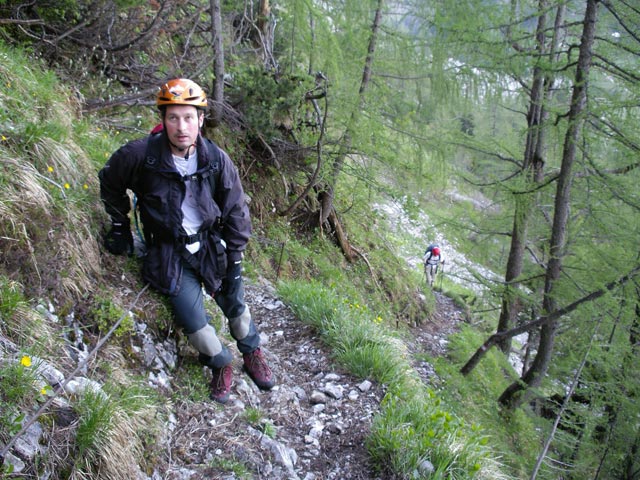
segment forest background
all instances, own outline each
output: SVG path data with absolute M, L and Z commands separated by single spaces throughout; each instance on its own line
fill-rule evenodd
M 2 57 L 0 94 L 1 172 L 2 334 L 28 352 L 44 341 L 27 322 L 24 306 L 41 297 L 55 298 L 59 309 L 68 311 L 82 299 L 88 324 L 108 329 L 108 318 L 128 305 L 135 293 L 122 296 L 105 272 L 124 266 L 100 254 L 96 240 L 107 222 L 99 204 L 95 173 L 117 146 L 154 126 L 153 94 L 160 83 L 176 76 L 192 78 L 211 92 L 205 132 L 232 155 L 249 193 L 256 232 L 247 260 L 247 275 L 268 275 L 285 283 L 281 293 L 296 305 L 307 288 L 354 300 L 367 307 L 379 328 L 426 322 L 435 305 L 432 292 L 422 292 L 421 271 L 411 268 L 391 245 L 402 240 L 420 252 L 433 238 L 403 238 L 403 232 L 389 231 L 374 206 L 394 200 L 416 221 L 426 211 L 435 229 L 462 254 L 491 273 L 471 268 L 457 279 L 447 278 L 438 288 L 468 308 L 469 322 L 451 341 L 450 359 L 437 365 L 445 380 L 435 395 L 462 420 L 454 429 L 415 412 L 426 410 L 421 388 L 409 396 L 407 383 L 391 386 L 369 448 L 376 464 L 402 478 L 415 473 L 427 451 L 437 471 L 424 478 L 640 478 L 640 427 L 638 342 L 640 334 L 638 152 L 640 9 L 625 0 L 451 1 L 170 1 L 0 2 Z M 15 386 L 24 366 L 9 363 L 2 367 L 2 442 L 8 442 L 23 418 Z M 507 361 L 514 350 L 520 354 L 517 370 Z M 394 384 L 370 365 L 364 371 Z M 421 407 L 398 407 L 410 398 Z

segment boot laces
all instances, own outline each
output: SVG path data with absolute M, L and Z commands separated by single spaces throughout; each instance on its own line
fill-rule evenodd
M 213 390 L 217 393 L 225 392 L 229 389 L 231 376 L 230 366 L 225 366 L 220 369 L 216 372 L 214 372 L 212 384 Z
M 261 375 L 262 377 L 267 378 L 271 376 L 271 371 L 260 349 L 256 349 L 255 351 L 247 355 L 248 367 L 251 371 Z

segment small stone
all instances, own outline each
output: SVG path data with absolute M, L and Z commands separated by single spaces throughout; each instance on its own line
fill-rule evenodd
M 418 470 L 421 478 L 426 474 L 427 475 L 432 473 L 436 470 L 434 466 L 430 461 L 425 459 L 426 460 L 422 460 L 418 466 Z
M 26 467 L 23 461 L 16 456 L 9 452 L 4 456 L 5 464 L 12 465 L 13 469 L 12 472 L 13 474 L 22 472 Z
M 364 393 L 369 391 L 371 389 L 372 385 L 372 384 L 369 380 L 365 380 L 359 384 L 358 387 L 359 390 Z
M 325 393 L 329 396 L 335 399 L 341 399 L 343 396 L 343 392 L 344 390 L 342 386 L 336 385 L 331 383 L 327 383 L 324 388 L 324 393 Z
M 328 399 L 326 395 L 324 393 L 317 391 L 314 390 L 311 395 L 309 399 L 311 404 L 315 405 L 318 404 L 325 404 Z
M 327 424 L 326 429 L 329 433 L 336 434 L 342 434 L 344 431 L 344 427 L 342 424 L 336 423 L 329 423 L 331 424 Z
M 306 393 L 303 388 L 298 386 L 295 386 L 291 389 L 299 400 L 305 400 L 307 397 Z
M 316 421 L 310 430 L 308 434 L 308 436 L 312 437 L 313 438 L 320 438 L 325 427 L 323 423 L 318 421 Z

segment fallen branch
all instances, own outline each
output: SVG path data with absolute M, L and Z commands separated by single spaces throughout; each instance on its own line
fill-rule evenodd
M 370 271 L 371 277 L 375 284 L 378 289 L 378 290 L 382 290 L 378 282 L 377 282 L 375 273 L 371 265 L 365 255 L 357 249 L 351 245 L 351 250 L 361 257 L 362 258 L 368 267 L 369 271 Z

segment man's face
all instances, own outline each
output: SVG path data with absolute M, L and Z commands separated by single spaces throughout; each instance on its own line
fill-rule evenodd
M 172 153 L 179 155 L 184 155 L 189 147 L 195 143 L 204 119 L 204 114 L 200 113 L 194 106 L 188 105 L 171 105 L 166 108 L 164 120 L 164 124 L 171 146 Z

